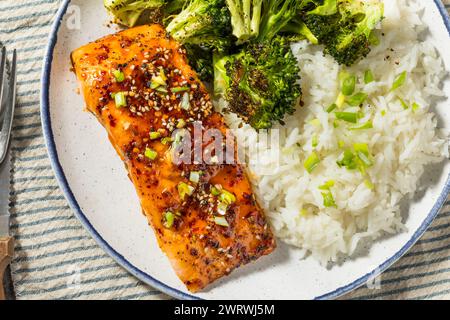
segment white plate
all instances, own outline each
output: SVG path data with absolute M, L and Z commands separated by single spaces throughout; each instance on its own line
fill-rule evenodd
M 138 278 L 168 294 L 178 298 L 235 299 L 298 299 L 333 298 L 350 291 L 365 283 L 368 279 L 384 270 L 406 252 L 425 231 L 445 201 L 450 188 L 449 176 L 450 164 L 447 160 L 443 166 L 430 168 L 427 177 L 434 177 L 431 186 L 424 196 L 410 204 L 409 214 L 406 220 L 408 231 L 375 243 L 368 255 L 350 259 L 344 264 L 328 270 L 320 266 L 312 259 L 300 260 L 298 251 L 280 243 L 275 253 L 237 271 L 194 296 L 190 294 L 174 273 L 167 259 L 158 246 L 153 233 L 141 211 L 136 193 L 119 158 L 110 143 L 104 130 L 90 114 L 82 112 L 84 103 L 82 97 L 75 90 L 78 86 L 74 75 L 70 71 L 69 55 L 72 50 L 114 31 L 107 26 L 108 17 L 100 0 L 64 0 L 54 24 L 44 66 L 42 86 L 42 120 L 49 153 L 59 183 L 76 215 L 100 245 L 117 261 Z M 439 0 L 422 0 L 427 3 L 424 21 L 429 25 L 432 38 L 445 61 L 446 67 L 450 71 L 450 24 L 445 14 L 445 9 Z M 437 106 L 442 126 L 450 127 L 450 115 L 446 101 Z M 450 84 L 447 80 L 445 91 L 450 97 Z M 76 23 L 79 16 L 81 24 Z

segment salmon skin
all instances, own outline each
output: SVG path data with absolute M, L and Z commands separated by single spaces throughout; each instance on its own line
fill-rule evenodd
M 94 114 L 107 131 L 110 141 L 124 162 L 130 178 L 136 189 L 143 211 L 154 231 L 160 248 L 168 257 L 176 273 L 191 292 L 196 292 L 235 269 L 273 251 L 276 246 L 274 237 L 263 213 L 254 196 L 251 185 L 243 167 L 236 162 L 229 164 L 219 162 L 212 156 L 212 165 L 205 162 L 174 161 L 174 150 L 181 144 L 175 132 L 182 130 L 189 133 L 193 132 L 195 124 L 201 123 L 201 130 L 216 129 L 224 136 L 227 128 L 221 115 L 214 111 L 210 97 L 205 87 L 188 64 L 183 47 L 169 37 L 160 25 L 147 25 L 126 30 L 103 38 L 75 50 L 71 55 L 72 63 L 89 111 Z

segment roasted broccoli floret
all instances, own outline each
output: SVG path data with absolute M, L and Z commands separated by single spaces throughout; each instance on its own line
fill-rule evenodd
M 277 121 L 281 122 L 286 114 L 292 114 L 301 95 L 301 89 L 299 83 L 299 71 L 298 63 L 292 52 L 288 41 L 282 37 L 277 37 L 263 43 L 254 43 L 250 44 L 237 54 L 217 59 L 214 64 L 215 70 L 215 92 L 222 95 L 228 102 L 229 111 L 235 113 L 247 123 L 256 129 L 267 129 L 272 127 L 273 123 Z
M 106 9 L 111 13 L 114 18 L 116 23 L 131 27 L 135 26 L 144 12 L 148 10 L 154 10 L 159 11 L 166 4 L 166 0 L 104 0 L 104 5 Z
M 290 41 L 295 42 L 307 39 L 312 44 L 319 44 L 319 40 L 317 38 L 306 25 L 302 20 L 295 16 L 281 31 L 281 35 L 282 34 L 290 40 Z
M 231 14 L 231 21 L 233 30 L 233 34 L 237 37 L 239 44 L 256 38 L 260 41 L 263 40 L 270 40 L 296 15 L 302 1 L 296 0 L 226 0 L 227 5 Z
M 338 63 L 350 66 L 364 57 L 371 51 L 370 47 L 373 42 L 373 31 L 383 16 L 383 3 L 378 0 L 321 0 L 319 5 L 314 6 L 312 10 L 300 12 L 300 33 L 306 36 L 309 33 L 315 37 L 309 37 L 312 43 L 316 37 L 317 42 L 325 46 L 325 52 L 333 56 Z M 293 31 L 292 24 L 290 30 Z
M 271 39 L 277 35 L 293 18 L 297 15 L 298 9 L 301 5 L 302 1 L 296 0 L 266 0 L 264 3 L 261 23 L 258 38 L 258 42 Z
M 184 44 L 199 45 L 211 48 L 218 51 L 225 51 L 232 44 L 231 33 L 231 29 L 230 14 L 224 0 L 192 0 L 187 5 L 167 26 L 168 33 L 176 40 Z
M 294 0 L 267 0 L 259 1 L 241 0 L 227 0 L 227 4 L 231 13 L 231 21 L 234 35 L 239 39 L 238 43 L 244 43 L 239 49 L 239 53 L 215 59 L 214 63 L 215 75 L 214 84 L 215 94 L 220 95 L 228 102 L 228 110 L 234 113 L 257 130 L 271 128 L 276 121 L 282 122 L 285 115 L 293 113 L 301 94 L 299 70 L 298 63 L 292 52 L 287 38 L 277 36 L 281 29 L 296 15 L 300 1 Z

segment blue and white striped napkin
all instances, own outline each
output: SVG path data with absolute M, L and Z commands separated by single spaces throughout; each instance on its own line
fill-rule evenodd
M 39 100 L 40 77 L 43 56 L 51 23 L 60 4 L 60 0 L 0 0 L 0 39 L 8 48 L 16 48 L 19 54 L 18 77 L 18 102 L 12 140 L 13 160 L 12 193 L 12 231 L 16 237 L 16 255 L 12 265 L 13 281 L 18 299 L 163 299 L 168 297 L 143 284 L 125 271 L 97 246 L 74 216 L 57 185 L 46 152 L 40 123 Z M 345 297 L 355 299 L 393 298 L 398 299 L 439 299 L 450 298 L 450 203 L 443 210 L 430 229 L 408 254 L 382 275 L 379 281 L 380 289 L 362 288 Z M 445 1 L 450 10 L 450 0 Z

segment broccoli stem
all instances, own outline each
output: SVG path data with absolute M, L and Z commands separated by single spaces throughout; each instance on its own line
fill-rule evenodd
M 243 0 L 243 17 L 245 25 L 246 30 L 250 31 L 251 25 L 250 26 L 251 8 L 251 0 Z
M 145 11 L 150 10 L 150 11 L 154 10 L 156 11 L 162 8 L 165 4 L 165 0 L 104 0 L 104 5 L 107 10 L 114 16 L 116 22 L 126 26 L 131 27 L 135 26 Z
M 253 10 L 252 17 L 250 25 L 251 34 L 256 37 L 259 35 L 259 30 L 261 21 L 262 7 L 263 0 L 253 0 Z
M 229 10 L 231 14 L 231 20 L 233 27 L 233 34 L 239 39 L 248 39 L 250 32 L 249 28 L 244 20 L 244 9 L 242 4 L 240 0 L 226 0 L 227 5 Z M 249 3 L 251 0 L 244 0 Z
M 268 8 L 264 14 L 265 18 L 262 22 L 258 38 L 258 42 L 267 41 L 273 39 L 290 21 L 297 13 L 297 9 L 299 5 L 296 0 L 268 0 L 267 6 Z
M 218 97 L 225 95 L 227 90 L 229 87 L 231 81 L 227 74 L 226 66 L 228 62 L 232 61 L 232 56 L 227 56 L 223 57 L 215 53 L 213 56 L 214 78 L 214 95 Z

